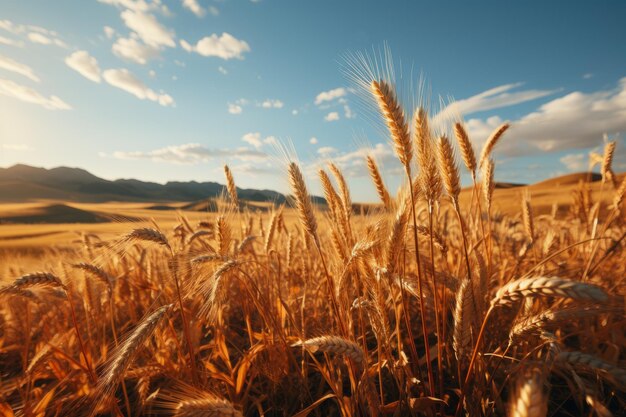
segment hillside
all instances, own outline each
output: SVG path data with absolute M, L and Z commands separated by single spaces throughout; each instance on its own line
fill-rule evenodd
M 63 167 L 48 169 L 19 164 L 6 168 L 0 168 L 0 202 L 24 202 L 45 199 L 61 200 L 71 202 L 105 202 L 109 201 L 132 202 L 182 202 L 197 201 L 218 196 L 225 187 L 221 184 L 214 182 L 171 182 L 161 184 L 130 179 L 122 179 L 111 181 L 100 178 L 82 169 Z M 280 193 L 270 190 L 243 189 L 237 188 L 240 199 L 248 201 L 282 203 L 286 198 Z

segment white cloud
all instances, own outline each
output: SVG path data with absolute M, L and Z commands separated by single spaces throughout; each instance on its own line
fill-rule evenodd
M 139 64 L 144 65 L 150 60 L 159 56 L 159 50 L 155 47 L 142 43 L 133 37 L 127 38 L 119 37 L 112 46 L 112 50 L 115 55 L 121 58 L 129 60 Z
M 498 146 L 497 151 L 511 156 L 544 152 L 591 148 L 600 143 L 604 133 L 626 132 L 626 78 L 622 78 L 615 89 L 588 93 L 572 92 L 543 104 L 535 111 L 511 122 L 512 127 Z M 471 119 L 466 122 L 471 137 L 479 143 L 484 142 L 492 130 L 504 121 L 500 117 L 494 116 L 485 120 L 479 119 Z
M 259 149 L 264 145 L 274 145 L 278 143 L 277 138 L 273 136 L 268 136 L 264 138 L 262 137 L 261 133 L 257 132 L 251 132 L 242 136 L 241 140 L 253 146 L 254 148 Z
M 578 154 L 569 154 L 564 156 L 560 158 L 560 162 L 566 166 L 569 171 L 583 171 L 587 169 L 587 159 L 585 154 L 580 153 Z
M 297 109 L 293 109 L 295 110 L 292 110 L 291 114 L 295 116 L 296 116 L 300 113 L 299 112 Z
M 213 6 L 209 6 L 208 9 L 207 9 L 210 14 L 214 16 L 218 16 L 219 14 L 219 9 L 217 7 Z
M 315 105 L 319 105 L 325 102 L 334 100 L 341 97 L 344 97 L 348 92 L 346 88 L 340 87 L 341 88 L 336 88 L 328 91 L 322 92 L 317 95 L 315 99 Z
M 27 145 L 23 144 L 2 144 L 0 148 L 11 151 L 23 152 L 30 151 L 33 149 Z
M 25 64 L 16 61 L 6 56 L 0 55 L 0 69 L 2 69 L 16 73 L 21 75 L 35 82 L 39 82 L 40 80 L 35 74 L 31 67 Z
M 586 73 L 584 74 L 583 74 L 582 78 L 585 79 L 590 79 L 595 75 L 592 73 Z
M 119 8 L 128 9 L 136 11 L 140 11 L 144 12 L 149 10 L 155 7 L 150 5 L 143 0 L 98 0 L 98 2 L 119 7 Z
M 112 39 L 115 35 L 116 33 L 115 29 L 109 26 L 104 26 L 104 28 L 103 29 L 105 34 L 108 39 Z
M 12 46 L 21 47 L 23 46 L 23 42 L 11 39 L 1 36 L 0 37 L 0 44 Z
M 29 87 L 23 86 L 12 81 L 3 79 L 0 79 L 0 94 L 10 97 L 12 97 L 22 101 L 39 105 L 49 110 L 68 110 L 72 107 L 56 96 L 45 97 L 37 91 Z
M 146 86 L 129 71 L 126 69 L 111 69 L 103 71 L 102 75 L 105 81 L 111 85 L 127 92 L 142 100 L 148 100 L 156 102 L 163 106 L 169 106 L 174 105 L 174 101 L 172 97 L 164 93 L 159 94 Z
M 195 52 L 203 56 L 214 56 L 225 60 L 234 59 L 244 59 L 243 54 L 251 50 L 247 42 L 237 39 L 228 33 L 224 32 L 221 36 L 215 34 L 205 37 L 198 41 L 195 46 L 190 44 L 184 40 L 180 41 L 181 47 L 188 52 Z
M 183 7 L 187 9 L 200 18 L 204 16 L 206 14 L 206 10 L 199 4 L 197 0 L 182 0 L 182 3 Z
M 123 159 L 146 159 L 161 162 L 165 162 L 181 164 L 194 164 L 208 161 L 217 158 L 223 159 L 228 158 L 245 161 L 258 161 L 267 159 L 267 155 L 260 151 L 247 148 L 229 149 L 212 149 L 197 143 L 187 143 L 189 144 L 176 145 L 145 152 L 140 151 L 132 152 L 124 152 L 120 151 L 112 153 L 114 158 Z
M 154 70 L 150 70 L 148 73 L 151 78 L 155 78 L 156 76 L 156 72 Z
M 241 139 L 245 142 L 253 146 L 258 149 L 258 148 L 262 147 L 263 143 L 261 139 L 261 134 L 258 132 L 252 132 L 244 135 Z
M 496 87 L 483 92 L 468 98 L 452 102 L 436 115 L 432 124 L 446 123 L 451 119 L 456 117 L 469 115 L 476 112 L 490 110 L 514 105 L 554 94 L 558 90 L 530 90 L 510 92 L 523 84 L 521 83 L 513 83 Z
M 243 109 L 240 105 L 228 103 L 228 112 L 231 114 L 241 114 L 243 110 Z
M 68 47 L 64 42 L 57 38 L 52 38 L 38 32 L 31 32 L 26 36 L 31 42 L 44 45 L 55 45 L 64 48 Z
M 220 66 L 218 67 L 218 71 L 224 75 L 227 75 L 228 73 L 228 72 L 224 67 Z
M 77 51 L 65 58 L 66 65 L 73 69 L 86 78 L 94 82 L 99 83 L 101 82 L 100 69 L 97 60 L 86 51 Z
M 317 149 L 317 153 L 323 157 L 328 157 L 328 156 L 337 152 L 337 149 L 333 147 L 327 146 L 323 147 L 319 147 L 321 148 Z
M 310 144 L 316 144 L 318 143 L 318 139 L 315 137 L 311 137 L 309 141 Z
M 347 177 L 361 177 L 369 175 L 366 161 L 366 157 L 370 155 L 374 157 L 378 164 L 385 167 L 386 174 L 398 174 L 402 172 L 402 168 L 397 159 L 392 149 L 388 144 L 378 143 L 374 147 L 364 146 L 354 151 L 334 156 L 332 159 L 342 170 Z
M 329 112 L 324 118 L 325 121 L 335 121 L 339 120 L 340 116 L 339 116 L 338 112 Z
M 344 104 L 343 109 L 344 107 L 344 117 L 348 119 L 350 119 L 355 117 L 355 115 L 352 110 L 349 106 L 348 104 Z
M 275 99 L 267 99 L 259 105 L 263 108 L 281 108 L 285 105 L 282 101 Z
M 155 16 L 151 14 L 132 10 L 125 10 L 120 14 L 127 27 L 133 31 L 148 45 L 157 48 L 165 46 L 168 47 L 175 47 L 174 33 L 159 23 Z

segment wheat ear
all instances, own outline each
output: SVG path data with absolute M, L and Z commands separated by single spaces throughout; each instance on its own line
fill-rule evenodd
M 307 233 L 317 241 L 317 222 L 313 212 L 313 207 L 306 187 L 305 182 L 299 167 L 295 162 L 290 162 L 288 168 L 289 179 L 292 192 L 295 195 L 296 207 L 301 224 Z
M 238 195 L 234 179 L 232 172 L 228 166 L 229 165 L 224 165 L 224 171 L 226 179 L 227 192 L 228 192 L 230 199 L 234 207 L 239 208 L 239 202 Z
M 453 148 L 448 138 L 444 135 L 438 139 L 438 154 L 441 174 L 446 192 L 451 197 L 456 207 L 458 204 L 458 197 L 461 191 L 459 170 L 455 160 Z
M 485 143 L 482 149 L 479 161 L 479 167 L 482 167 L 489 158 L 495 146 L 498 142 L 504 133 L 510 126 L 508 123 L 504 123 L 494 130 Z
M 180 401 L 176 406 L 174 413 L 174 417 L 218 417 L 222 416 L 227 417 L 243 417 L 242 413 L 236 409 L 234 407 L 230 402 L 216 397 L 208 396 L 205 398 L 199 398 L 184 400 Z
M 384 206 L 388 210 L 392 210 L 393 204 L 390 195 L 385 185 L 377 165 L 374 159 L 371 155 L 368 155 L 366 159 L 369 172 L 373 182 L 375 186 L 379 197 Z
M 460 361 L 468 352 L 471 345 L 471 323 L 474 318 L 474 313 L 471 288 L 471 281 L 467 280 L 463 280 L 457 292 L 454 313 L 453 347 L 457 360 Z
M 608 300 L 608 296 L 603 289 L 594 285 L 557 277 L 534 277 L 520 279 L 509 283 L 503 286 L 497 291 L 496 296 L 491 300 L 492 307 L 503 305 L 509 305 L 528 296 L 552 296 L 599 302 L 604 302 Z
M 98 382 L 98 392 L 105 395 L 98 401 L 103 401 L 111 392 L 115 387 L 132 361 L 135 355 L 138 350 L 150 336 L 156 328 L 162 318 L 171 308 L 174 304 L 168 304 L 159 308 L 142 320 L 121 344 L 112 353 L 110 362 L 106 366 L 102 376 Z
M 461 152 L 462 158 L 469 172 L 474 176 L 477 166 L 475 154 L 474 150 L 468 135 L 465 129 L 462 124 L 457 122 L 454 128 L 455 136 L 459 145 Z
M 397 156 L 407 172 L 410 172 L 410 168 L 413 152 L 409 132 L 404 113 L 391 86 L 386 82 L 382 80 L 378 81 L 372 81 L 371 85 L 371 89 L 389 130 Z
M 543 378 L 540 371 L 535 370 L 529 375 L 524 376 L 518 381 L 511 406 L 511 416 L 516 417 L 545 417 L 547 414 L 547 399 L 543 387 Z
M 364 351 L 355 343 L 338 336 L 327 335 L 305 340 L 292 345 L 293 347 L 302 346 L 309 352 L 314 353 L 318 351 L 340 355 L 345 355 L 360 365 L 366 363 Z

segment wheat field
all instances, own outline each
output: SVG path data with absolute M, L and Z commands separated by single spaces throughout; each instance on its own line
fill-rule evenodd
M 217 214 L 191 219 L 181 213 L 174 224 L 150 224 L 115 236 L 86 233 L 69 250 L 44 252 L 46 270 L 25 271 L 19 259 L 3 258 L 5 274 L 0 292 L 0 413 L 7 416 L 158 415 L 191 416 L 461 416 L 623 415 L 626 404 L 625 236 L 624 205 L 626 182 L 612 171 L 614 142 L 608 143 L 600 167 L 603 181 L 593 193 L 587 182 L 573 187 L 567 211 L 554 208 L 537 213 L 531 192 L 523 193 L 513 209 L 502 211 L 495 190 L 497 173 L 492 151 L 506 138 L 508 123 L 495 130 L 478 154 L 461 121 L 449 125 L 450 137 L 435 133 L 428 112 L 422 107 L 410 115 L 398 102 L 393 83 L 377 78 L 368 86 L 403 169 L 404 185 L 397 191 L 388 189 L 374 157 L 365 160 L 381 203 L 365 213 L 353 210 L 348 180 L 333 162 L 318 173 L 328 207 L 314 207 L 300 166 L 294 159 L 284 163 L 294 204 L 260 213 L 241 207 L 233 174 L 225 165 L 227 190 Z M 474 185 L 461 193 L 460 170 L 469 172 Z

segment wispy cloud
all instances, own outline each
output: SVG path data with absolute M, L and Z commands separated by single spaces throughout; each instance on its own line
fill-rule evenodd
M 277 139 L 273 136 L 268 136 L 264 138 L 262 137 L 261 133 L 257 132 L 250 132 L 243 135 L 241 139 L 245 142 L 251 145 L 257 149 L 259 149 L 265 145 L 277 144 Z
M 72 107 L 57 96 L 46 97 L 33 88 L 21 85 L 10 80 L 0 79 L 0 94 L 17 99 L 21 101 L 39 105 L 48 110 L 70 110 Z
M 587 167 L 587 155 L 580 153 L 575 154 L 569 154 L 564 156 L 559 159 L 562 164 L 566 166 L 569 171 L 584 171 Z
M 513 83 L 496 87 L 462 100 L 454 101 L 437 114 L 434 123 L 445 122 L 452 118 L 470 115 L 477 112 L 491 110 L 510 106 L 537 99 L 556 93 L 559 90 L 534 90 L 512 91 L 522 86 L 524 83 Z
M 86 51 L 77 51 L 65 58 L 65 63 L 70 67 L 89 80 L 97 83 L 101 83 L 100 69 L 97 60 Z
M 224 32 L 221 36 L 214 34 L 203 38 L 193 45 L 184 40 L 180 40 L 181 47 L 188 52 L 195 52 L 205 57 L 214 56 L 225 60 L 234 59 L 244 59 L 244 54 L 251 51 L 249 44 L 246 41 L 240 40 L 228 33 Z
M 150 151 L 123 152 L 123 151 L 114 152 L 112 156 L 119 159 L 146 159 L 155 161 L 182 164 L 195 164 L 209 161 L 216 158 L 222 159 L 227 158 L 244 161 L 257 160 L 263 160 L 267 158 L 266 154 L 260 151 L 247 148 L 229 149 L 213 149 L 197 143 L 190 143 L 186 144 L 169 146 Z
M 110 69 L 104 71 L 102 75 L 105 81 L 111 85 L 129 93 L 142 100 L 148 100 L 156 102 L 162 106 L 172 106 L 175 104 L 173 99 L 170 95 L 163 93 L 157 93 L 145 85 L 142 81 L 137 78 L 127 69 Z
M 31 32 L 26 36 L 31 42 L 44 45 L 54 45 L 63 48 L 67 48 L 67 45 L 63 41 L 59 39 L 54 37 L 50 37 L 44 34 L 37 32 Z
M 183 7 L 187 9 L 200 18 L 206 15 L 206 10 L 199 4 L 197 0 L 182 0 L 182 3 Z
M 16 40 L 4 37 L 5 36 L 0 36 L 0 44 L 5 45 L 13 46 L 18 47 L 23 47 L 24 43 L 21 41 Z
M 498 151 L 510 156 L 576 149 L 592 148 L 601 142 L 604 133 L 612 134 L 626 131 L 626 77 L 620 80 L 617 87 L 613 89 L 588 93 L 572 92 L 543 104 L 535 111 L 511 122 L 512 127 L 499 146 Z M 494 116 L 487 119 L 471 119 L 466 122 L 471 136 L 478 144 L 483 143 L 491 131 L 504 121 L 500 117 Z
M 16 61 L 8 57 L 4 56 L 0 54 L 0 68 L 9 71 L 19 74 L 33 81 L 38 82 L 40 81 L 39 77 L 35 75 L 33 69 L 27 65 Z

